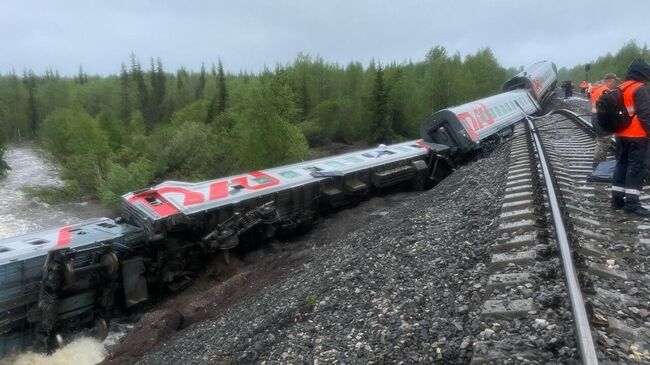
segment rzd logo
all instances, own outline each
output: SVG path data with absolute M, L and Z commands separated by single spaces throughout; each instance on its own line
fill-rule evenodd
M 473 115 L 468 112 L 463 112 L 458 114 L 457 116 L 473 141 L 478 142 L 479 140 L 477 133 L 487 125 L 492 125 L 495 121 L 488 109 L 484 104 L 480 103 L 475 103 L 479 106 L 473 110 Z

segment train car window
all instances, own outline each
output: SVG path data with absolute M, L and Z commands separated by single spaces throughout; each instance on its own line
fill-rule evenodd
M 80 228 L 77 228 L 69 230 L 69 232 L 73 232 L 78 235 L 83 235 L 87 234 L 87 232 Z
M 49 241 L 42 239 L 32 239 L 25 241 L 25 242 L 31 245 L 41 245 L 46 243 Z
M 400 146 L 395 148 L 397 149 L 404 152 L 409 152 L 410 150 L 410 149 L 404 146 Z
M 494 119 L 497 116 L 494 109 L 490 108 L 489 111 L 490 116 Z
M 503 115 L 507 114 L 507 110 L 506 109 L 503 105 L 499 105 L 498 107 L 502 113 Z
M 2 253 L 10 251 L 10 249 L 6 247 L 0 247 L 0 253 Z
M 353 163 L 358 163 L 363 161 L 363 160 L 357 157 L 351 156 L 353 157 L 349 157 L 345 158 L 345 160 Z
M 505 104 L 505 105 L 508 111 L 511 112 L 513 110 L 510 104 L 508 103 Z
M 99 223 L 96 225 L 102 227 L 107 228 L 114 228 L 118 227 L 116 225 L 104 222 L 100 223 Z
M 280 175 L 286 178 L 290 178 L 288 179 L 294 178 L 298 176 L 300 176 L 301 175 L 295 172 L 296 171 L 288 170 L 290 171 L 285 171 L 280 173 Z
M 337 161 L 329 161 L 324 164 L 327 165 L 329 167 L 337 168 L 342 167 L 345 165 Z
M 145 196 L 145 200 L 153 206 L 159 206 L 163 204 L 161 200 L 159 200 L 156 196 L 150 195 L 146 197 Z
M 257 184 L 263 184 L 268 182 L 272 180 L 270 178 L 265 176 L 263 176 L 259 177 L 250 179 L 252 181 L 256 183 Z

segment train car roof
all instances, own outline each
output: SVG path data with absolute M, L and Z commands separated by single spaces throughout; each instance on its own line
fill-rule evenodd
M 430 147 L 418 140 L 369 149 L 258 171 L 200 182 L 167 181 L 145 190 L 128 193 L 122 196 L 123 202 L 143 213 L 151 220 L 157 220 L 180 213 L 188 215 L 302 185 L 318 181 L 333 176 L 339 176 L 352 172 L 427 154 Z
M 43 255 L 52 250 L 71 248 L 82 248 L 91 245 L 109 241 L 129 233 L 140 231 L 139 228 L 126 224 L 117 224 L 113 219 L 105 218 L 96 218 L 87 220 L 74 224 L 61 227 L 56 227 L 7 238 L 0 240 L 0 265 Z

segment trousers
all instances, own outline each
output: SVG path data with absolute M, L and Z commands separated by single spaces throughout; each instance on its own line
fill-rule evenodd
M 617 137 L 616 138 L 616 166 L 614 172 L 612 186 L 612 205 L 620 206 L 623 202 L 626 210 L 635 208 L 640 206 L 639 199 L 646 173 L 646 156 L 648 148 L 648 138 L 644 137 L 640 138 Z
M 593 160 L 593 166 L 594 168 L 601 162 L 605 161 L 612 145 L 612 134 L 606 131 L 602 130 L 597 122 L 596 114 L 592 114 L 591 123 L 594 130 L 596 134 L 596 143 Z

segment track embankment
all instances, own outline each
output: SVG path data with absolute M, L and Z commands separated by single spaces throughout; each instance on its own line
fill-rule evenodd
M 313 245 L 304 255 L 300 264 L 276 282 L 228 307 L 213 317 L 189 326 L 145 355 L 138 364 L 180 363 L 191 364 L 236 363 L 327 363 L 338 361 L 349 363 L 385 363 L 412 362 L 429 363 L 436 360 L 461 364 L 470 362 L 475 335 L 482 331 L 480 313 L 488 277 L 487 266 L 490 248 L 495 242 L 495 226 L 503 193 L 509 146 L 507 142 L 487 157 L 461 168 L 432 190 L 412 195 L 393 208 L 376 214 L 381 217 L 360 225 L 348 235 L 324 245 Z

